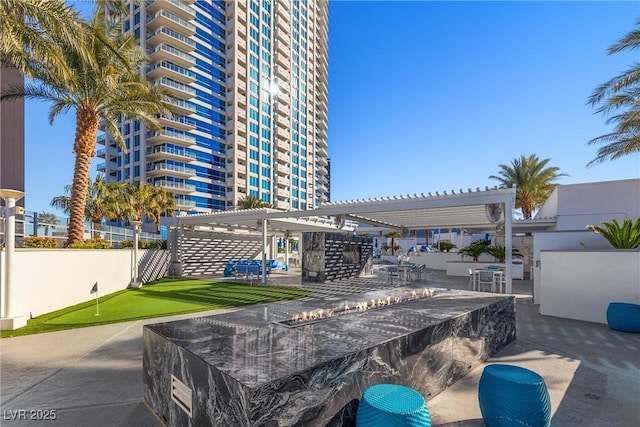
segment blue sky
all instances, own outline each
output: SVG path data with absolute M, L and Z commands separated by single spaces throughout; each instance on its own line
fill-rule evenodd
M 640 177 L 640 158 L 639 154 L 586 168 L 586 164 L 595 157 L 596 147 L 586 145 L 589 140 L 612 130 L 586 101 L 595 87 L 627 69 L 638 59 L 638 51 L 608 56 L 605 49 L 633 29 L 640 14 L 640 2 L 393 2 L 331 1 L 329 17 L 329 155 L 332 161 L 331 196 L 334 201 L 497 185 L 487 177 L 499 174 L 499 164 L 508 164 L 521 155 L 537 155 L 570 176 L 559 179 L 560 185 Z M 58 118 L 52 127 L 47 124 L 48 106 L 28 101 L 26 111 L 26 185 L 28 210 L 54 212 L 49 203 L 72 180 L 74 114 Z

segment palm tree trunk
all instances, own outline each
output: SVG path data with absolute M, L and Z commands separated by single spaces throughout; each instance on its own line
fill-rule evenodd
M 91 161 L 95 154 L 96 137 L 99 124 L 99 119 L 96 113 L 92 111 L 78 110 L 76 114 L 76 131 L 74 145 L 75 160 L 73 181 L 71 191 L 70 219 L 68 233 L 68 244 L 80 242 L 84 241 L 84 228 L 85 210 L 87 191 L 89 184 L 89 172 Z

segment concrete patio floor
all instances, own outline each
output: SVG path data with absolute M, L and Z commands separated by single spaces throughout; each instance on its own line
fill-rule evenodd
M 57 426 L 159 426 L 163 425 L 142 401 L 142 326 L 146 324 L 221 313 L 213 311 L 194 314 L 130 322 L 0 340 L 0 426 L 47 425 L 31 419 L 31 410 L 55 410 Z M 612 331 L 605 325 L 538 315 L 538 306 L 531 303 L 531 282 L 514 280 L 513 290 L 517 297 L 517 340 L 495 355 L 486 363 L 510 363 L 531 369 L 544 376 L 551 398 L 554 426 L 634 427 L 640 424 L 640 335 Z M 428 401 L 433 425 L 451 427 L 483 426 L 476 392 L 483 364 L 451 387 Z M 353 281 L 318 285 L 300 283 L 296 270 L 275 276 L 270 280 L 282 285 L 307 287 L 315 292 L 346 294 L 353 293 Z M 450 277 L 436 270 L 428 286 L 466 289 L 469 279 Z M 357 279 L 357 285 L 367 287 L 376 282 L 373 278 Z

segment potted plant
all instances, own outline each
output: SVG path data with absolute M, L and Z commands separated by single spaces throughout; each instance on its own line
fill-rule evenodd
M 586 228 L 601 235 L 616 249 L 634 249 L 640 247 L 640 217 L 634 221 L 630 219 L 623 220 L 622 225 L 615 219 L 610 222 L 601 222 L 602 226 L 596 225 L 588 225 Z M 627 302 L 610 302 L 607 309 L 606 317 L 608 326 L 612 329 L 625 332 L 636 333 L 640 333 L 640 305 Z
M 459 253 L 463 259 L 466 256 L 472 257 L 473 262 L 477 262 L 480 255 L 487 253 L 488 248 L 492 242 L 489 240 L 476 240 L 469 245 L 465 247 L 460 249 Z
M 505 262 L 506 256 L 506 247 L 499 245 L 495 245 L 487 247 L 486 253 L 491 255 L 499 262 Z M 517 248 L 512 248 L 512 257 L 518 257 L 522 258 L 523 256 Z
M 440 241 L 439 243 L 439 247 L 442 252 L 448 252 L 453 249 L 457 247 L 456 245 L 450 242 L 446 241 Z

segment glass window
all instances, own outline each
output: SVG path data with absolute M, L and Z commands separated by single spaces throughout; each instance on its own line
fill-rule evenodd
M 269 167 L 262 167 L 262 176 L 269 177 L 271 176 L 270 169 Z

